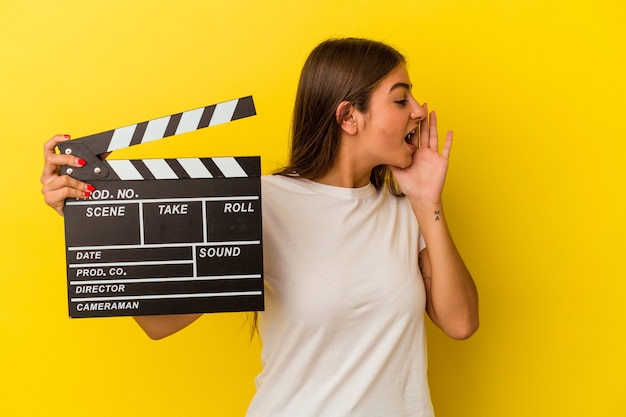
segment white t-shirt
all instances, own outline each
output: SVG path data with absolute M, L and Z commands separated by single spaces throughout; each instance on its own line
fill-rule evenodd
M 378 191 L 371 185 L 354 189 L 329 186 L 302 179 L 279 176 L 262 178 L 262 199 L 265 293 L 266 310 L 259 314 L 259 331 L 263 344 L 262 357 L 263 369 L 256 379 L 257 393 L 248 410 L 247 417 L 345 417 L 432 417 L 433 413 L 428 387 L 424 324 L 425 306 L 425 290 L 418 266 L 419 232 L 418 224 L 407 199 L 394 197 L 385 190 Z

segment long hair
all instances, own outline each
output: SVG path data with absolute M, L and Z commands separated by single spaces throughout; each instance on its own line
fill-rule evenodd
M 335 112 L 341 102 L 347 101 L 359 111 L 364 112 L 368 110 L 372 93 L 382 79 L 398 66 L 405 63 L 405 57 L 393 48 L 380 42 L 365 39 L 346 38 L 327 40 L 318 45 L 310 54 L 303 67 L 298 87 L 293 113 L 291 131 L 291 147 L 289 164 L 276 173 L 281 175 L 296 176 L 313 180 L 321 177 L 330 170 L 338 151 L 341 134 L 341 127 Z M 387 166 L 374 167 L 369 179 L 377 189 L 386 184 L 394 195 L 399 195 L 400 192 Z

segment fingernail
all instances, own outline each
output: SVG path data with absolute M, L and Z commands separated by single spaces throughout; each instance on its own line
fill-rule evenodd
M 84 166 L 88 163 L 86 161 L 80 158 L 77 158 L 76 160 L 77 164 L 79 164 L 80 166 Z
M 62 138 L 69 139 L 72 137 L 68 134 L 63 134 L 62 136 L 64 137 Z
M 96 189 L 93 185 L 89 184 L 86 184 L 86 187 L 89 192 L 91 192 L 95 190 Z
M 86 191 L 82 194 L 84 194 L 84 197 L 89 197 L 91 196 L 91 192 L 90 191 Z

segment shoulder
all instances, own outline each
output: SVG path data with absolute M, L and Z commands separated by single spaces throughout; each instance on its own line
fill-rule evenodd
M 309 181 L 300 177 L 280 175 L 266 175 L 261 177 L 262 192 L 264 195 L 270 193 L 281 193 L 285 192 L 294 193 L 300 193 L 310 191 Z
M 266 185 L 271 186 L 275 186 L 279 184 L 283 184 L 293 180 L 291 177 L 275 174 L 271 174 L 269 175 L 265 175 L 261 176 L 261 182 L 264 187 Z
M 306 191 L 300 179 L 281 175 L 267 175 L 261 177 L 261 193 L 264 205 L 273 204 L 281 205 L 301 194 Z
M 295 179 L 281 175 L 266 175 L 261 177 L 262 192 L 284 189 L 293 188 L 295 185 Z

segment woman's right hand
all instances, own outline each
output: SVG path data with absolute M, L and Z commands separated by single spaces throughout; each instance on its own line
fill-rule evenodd
M 60 170 L 60 166 L 65 165 L 75 167 L 80 167 L 86 165 L 85 161 L 75 156 L 63 154 L 58 154 L 55 150 L 58 143 L 66 141 L 70 139 L 70 135 L 55 135 L 44 144 L 44 168 L 40 180 L 42 184 L 42 193 L 44 196 L 44 201 L 62 216 L 66 198 L 88 198 L 95 189 L 92 185 L 77 180 L 67 175 L 59 175 Z

